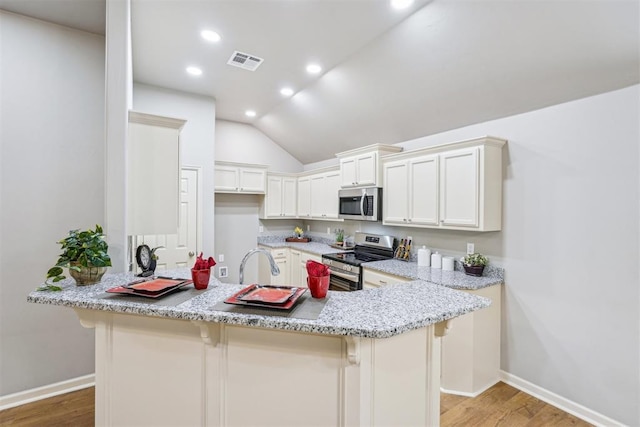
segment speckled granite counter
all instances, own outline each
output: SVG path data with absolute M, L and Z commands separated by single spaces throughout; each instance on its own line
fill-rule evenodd
M 340 335 L 376 338 L 386 338 L 465 314 L 489 306 L 491 300 L 420 281 L 405 283 L 400 285 L 348 293 L 330 291 L 326 305 L 317 320 L 299 319 L 214 311 L 213 306 L 241 289 L 242 285 L 223 284 L 212 278 L 208 289 L 191 299 L 175 306 L 152 305 L 131 297 L 125 300 L 121 297 L 112 299 L 104 298 L 106 289 L 129 282 L 134 278 L 131 273 L 106 274 L 101 283 L 89 286 L 76 286 L 71 278 L 59 283 L 63 288 L 62 292 L 34 291 L 26 298 L 29 302 L 156 317 L 213 322 L 332 335 Z M 162 273 L 180 277 L 189 278 L 189 271 L 185 269 Z
M 461 271 L 444 271 L 441 269 L 433 269 L 429 267 L 418 267 L 417 263 L 413 262 L 405 262 L 397 260 L 389 260 L 385 261 L 376 261 L 363 264 L 365 268 L 403 277 L 408 279 L 424 281 L 454 289 L 475 290 L 503 283 L 503 270 L 499 268 L 493 268 L 489 271 L 485 271 L 485 275 L 481 277 L 470 276 Z
M 330 253 L 344 252 L 344 250 L 337 249 L 329 246 L 329 240 L 313 240 L 307 243 L 290 242 L 286 242 L 282 236 L 264 236 L 258 238 L 258 245 L 259 245 L 271 248 L 291 248 L 319 255 Z

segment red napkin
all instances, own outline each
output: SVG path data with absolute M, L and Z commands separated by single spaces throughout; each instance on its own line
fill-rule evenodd
M 312 260 L 307 260 L 306 267 L 309 277 L 320 277 L 329 276 L 330 274 L 329 266 L 317 262 Z
M 199 256 L 197 258 L 193 268 L 195 270 L 202 270 L 209 269 L 214 266 L 216 265 L 216 263 L 213 257 L 209 257 L 208 260 L 203 259 L 203 253 L 201 252 Z

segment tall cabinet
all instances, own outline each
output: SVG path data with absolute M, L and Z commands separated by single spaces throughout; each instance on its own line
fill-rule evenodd
M 127 235 L 175 234 L 178 228 L 179 213 L 180 153 L 180 132 L 186 121 L 178 119 L 130 111 L 127 146 Z

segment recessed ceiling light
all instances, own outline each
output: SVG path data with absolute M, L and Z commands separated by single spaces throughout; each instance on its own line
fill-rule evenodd
M 186 68 L 186 71 L 190 74 L 194 76 L 199 76 L 203 73 L 201 69 L 197 67 L 193 66 L 190 66 Z
M 390 0 L 390 2 L 391 6 L 395 9 L 403 9 L 407 8 L 413 4 L 415 0 Z
M 221 36 L 216 32 L 211 30 L 202 30 L 201 33 L 202 38 L 208 41 L 213 42 L 217 42 L 221 40 Z
M 289 96 L 293 95 L 294 92 L 293 89 L 287 87 L 281 89 L 280 92 L 283 96 L 289 97 Z
M 252 110 L 247 110 L 245 113 L 246 116 L 250 117 L 254 117 L 256 116 L 256 112 Z
M 311 73 L 312 74 L 317 74 L 321 72 L 322 70 L 321 66 L 320 66 L 316 64 L 308 64 L 306 68 L 307 72 Z

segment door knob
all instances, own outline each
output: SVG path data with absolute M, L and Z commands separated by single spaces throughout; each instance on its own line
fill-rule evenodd
M 195 253 L 193 251 L 189 251 L 189 254 L 188 252 L 189 257 L 191 257 L 195 256 Z

